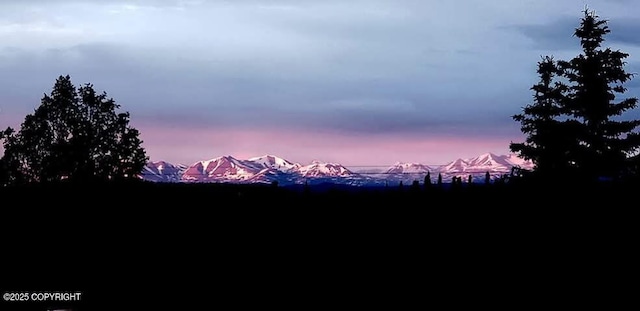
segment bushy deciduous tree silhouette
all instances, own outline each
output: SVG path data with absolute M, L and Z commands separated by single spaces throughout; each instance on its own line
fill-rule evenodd
M 9 179 L 9 172 L 6 164 L 4 159 L 2 158 L 0 158 L 0 187 L 4 186 L 8 183 Z
M 624 112 L 637 107 L 638 98 L 628 98 L 619 101 L 616 97 L 626 92 L 625 84 L 634 76 L 624 70 L 625 60 L 629 54 L 609 48 L 602 48 L 605 37 L 610 31 L 607 25 L 608 21 L 600 19 L 593 11 L 585 10 L 579 26 L 575 29 L 574 36 L 580 39 L 582 53 L 568 61 L 555 61 L 550 57 L 544 57 L 537 68 L 542 81 L 532 88 L 536 93 L 535 102 L 524 108 L 523 114 L 514 116 L 515 120 L 521 123 L 523 132 L 528 136 L 524 143 L 511 144 L 511 150 L 534 162 L 536 166 L 536 172 L 545 175 L 554 174 L 563 174 L 572 169 L 581 176 L 593 179 L 602 177 L 617 178 L 629 171 L 629 158 L 640 150 L 640 136 L 635 130 L 640 124 L 640 120 L 622 119 Z
M 78 181 L 116 180 L 137 177 L 148 159 L 139 136 L 139 131 L 129 125 L 130 116 L 128 112 L 115 112 L 121 107 L 112 98 L 108 98 L 106 93 L 98 94 L 91 84 L 84 84 L 77 88 L 71 82 L 69 75 L 57 78 L 51 93 L 42 98 L 40 106 L 35 109 L 34 113 L 26 116 L 18 131 L 8 127 L 2 134 L 3 143 L 5 151 L 2 160 L 7 168 L 8 183 L 50 182 L 66 179 Z

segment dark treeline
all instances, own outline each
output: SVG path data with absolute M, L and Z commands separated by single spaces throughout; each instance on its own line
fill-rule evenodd
M 138 181 L 95 183 L 81 185 L 71 182 L 9 186 L 0 189 L 3 200 L 17 199 L 21 205 L 36 206 L 94 207 L 107 206 L 116 210 L 131 208 L 145 210 L 166 207 L 178 208 L 187 210 L 212 207 L 221 208 L 244 206 L 257 207 L 317 207 L 324 206 L 328 208 L 373 206 L 440 209 L 453 208 L 494 207 L 500 209 L 533 207 L 543 209 L 551 208 L 594 207 L 610 207 L 633 198 L 640 183 L 628 181 L 612 181 L 593 183 L 578 183 L 571 180 L 544 183 L 532 182 L 525 178 L 493 183 L 454 183 L 426 185 L 417 181 L 410 185 L 380 186 L 370 187 L 329 184 L 281 186 L 257 184 L 187 183 L 161 183 Z
M 636 218 L 619 193 L 633 193 L 617 187 L 573 188 L 570 183 L 536 190 L 516 183 L 463 185 L 454 189 L 398 187 L 368 189 L 335 187 L 288 188 L 268 185 L 200 184 L 170 184 L 135 182 L 81 188 L 63 184 L 52 187 L 32 185 L 11 191 L 11 195 L 24 194 L 19 206 L 3 206 L 3 227 L 20 227 L 13 232 L 17 238 L 2 249 L 8 254 L 28 254 L 46 262 L 45 270 L 59 273 L 50 280 L 76 282 L 72 289 L 84 291 L 86 298 L 72 310 L 118 309 L 137 301 L 144 310 L 151 305 L 166 306 L 172 302 L 182 308 L 211 303 L 211 288 L 204 285 L 220 285 L 215 294 L 240 302 L 249 293 L 261 304 L 286 305 L 293 293 L 304 299 L 326 301 L 337 289 L 352 298 L 355 284 L 367 293 L 366 302 L 372 292 L 385 297 L 394 289 L 402 292 L 402 296 L 423 297 L 421 289 L 415 289 L 415 282 L 403 283 L 403 279 L 419 280 L 451 294 L 454 301 L 461 291 L 455 286 L 471 286 L 474 293 L 487 286 L 493 291 L 487 280 L 502 282 L 505 289 L 487 299 L 501 301 L 505 294 L 520 298 L 527 283 L 546 292 L 552 289 L 565 296 L 568 281 L 555 282 L 559 277 L 592 287 L 601 272 L 617 277 L 628 275 L 628 265 L 636 257 L 623 255 L 625 250 L 632 252 Z M 22 279 L 35 269 L 11 269 L 2 276 L 10 284 L 9 274 L 16 273 Z M 28 239 L 25 232 L 41 232 L 37 239 Z M 609 288 L 626 284 L 602 282 Z M 101 287 L 81 286 L 92 282 L 101 283 Z M 601 196 L 607 197 L 606 203 L 599 204 Z M 389 307 L 399 306 L 394 298 Z M 274 282 L 284 279 L 285 286 Z M 185 302 L 183 296 L 194 296 Z

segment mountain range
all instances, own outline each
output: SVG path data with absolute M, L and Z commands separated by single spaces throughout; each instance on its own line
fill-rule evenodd
M 432 166 L 416 163 L 397 163 L 385 169 L 375 168 L 358 168 L 350 169 L 338 163 L 329 163 L 314 161 L 307 165 L 301 165 L 273 155 L 267 155 L 241 160 L 228 155 L 208 160 L 199 161 L 190 165 L 172 164 L 165 161 L 148 162 L 141 174 L 141 178 L 149 181 L 160 182 L 206 182 L 229 183 L 270 183 L 277 181 L 280 185 L 331 183 L 354 185 L 381 185 L 391 182 L 400 182 L 409 183 L 415 180 L 422 181 L 428 172 L 434 182 L 438 174 L 442 175 L 443 181 L 448 182 L 454 177 L 466 177 L 471 174 L 475 180 L 483 180 L 487 171 L 494 179 L 510 172 L 513 167 L 520 167 L 524 169 L 533 169 L 533 164 L 514 155 L 496 155 L 492 153 L 487 153 L 476 157 L 465 159 L 460 158 L 440 166 Z

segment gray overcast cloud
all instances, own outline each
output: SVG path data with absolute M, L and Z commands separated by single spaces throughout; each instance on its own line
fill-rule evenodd
M 571 36 L 586 2 L 549 0 L 371 1 L 256 1 L 142 0 L 138 1 L 4 0 L 0 4 L 0 112 L 21 117 L 33 109 L 58 75 L 70 74 L 76 84 L 90 82 L 116 99 L 139 120 L 162 123 L 166 126 L 190 126 L 206 128 L 256 126 L 276 126 L 286 128 L 327 128 L 347 133 L 380 133 L 486 135 L 512 135 L 518 131 L 510 117 L 531 99 L 529 88 L 536 80 L 535 65 L 541 55 L 552 54 L 559 58 L 570 58 L 578 52 L 578 42 Z M 640 23 L 632 13 L 640 11 L 640 1 L 597 1 L 588 4 L 603 17 L 611 20 L 612 33 L 606 43 L 630 53 L 629 68 L 639 69 Z M 0 115 L 0 122 L 19 123 L 20 119 Z M 639 94 L 636 80 L 629 85 L 633 96 Z

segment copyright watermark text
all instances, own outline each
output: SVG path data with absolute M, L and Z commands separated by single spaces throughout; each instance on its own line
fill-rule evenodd
M 22 301 L 26 302 L 29 301 L 33 301 L 37 302 L 42 301 L 80 301 L 82 294 L 81 292 L 5 292 L 2 296 L 4 301 L 15 301 L 17 302 Z

